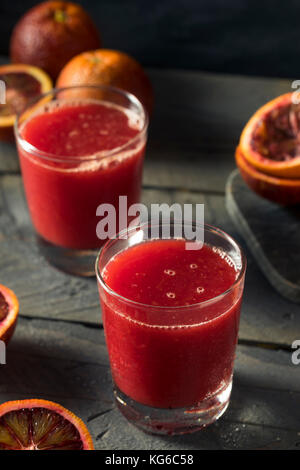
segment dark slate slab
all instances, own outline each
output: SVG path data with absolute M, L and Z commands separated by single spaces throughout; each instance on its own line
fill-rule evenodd
M 107 352 L 102 329 L 57 321 L 20 319 L 16 331 L 7 351 L 7 364 L 0 367 L 0 402 L 14 399 L 41 398 L 53 400 L 72 410 L 86 422 L 92 434 L 96 448 L 101 449 L 167 449 L 171 450 L 208 449 L 295 449 L 299 446 L 300 401 L 300 378 L 298 366 L 292 366 L 290 352 L 276 351 L 238 345 L 232 399 L 227 412 L 219 421 L 202 431 L 192 435 L 173 437 L 157 437 L 146 435 L 128 423 L 114 406 L 112 395 L 112 389 Z
M 227 209 L 238 231 L 243 237 L 260 268 L 274 288 L 283 296 L 300 304 L 300 206 L 288 207 L 283 207 L 257 196 L 245 183 L 236 169 L 229 178 L 226 190 L 226 203 Z

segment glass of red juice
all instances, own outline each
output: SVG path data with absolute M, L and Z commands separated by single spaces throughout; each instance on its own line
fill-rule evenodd
M 36 230 L 39 246 L 42 252 L 50 262 L 65 271 L 79 275 L 95 275 L 94 266 L 96 255 L 104 241 L 97 236 L 96 229 L 99 218 L 96 213 L 98 206 L 102 204 L 110 204 L 114 206 L 118 220 L 119 196 L 127 196 L 128 205 L 139 202 L 140 196 L 144 153 L 146 144 L 148 121 L 147 115 L 141 103 L 133 95 L 112 87 L 100 86 L 82 86 L 54 90 L 39 97 L 29 104 L 18 117 L 15 127 L 15 132 L 26 197 L 32 221 Z
M 156 226 L 146 223 L 122 232 L 104 245 L 97 258 L 96 269 L 105 334 L 114 385 L 114 393 L 117 406 L 129 421 L 148 432 L 163 434 L 182 434 L 196 431 L 213 422 L 224 413 L 229 403 L 232 385 L 233 369 L 237 339 L 246 265 L 246 260 L 238 244 L 226 232 L 204 224 L 204 243 L 201 249 L 185 238 L 186 231 L 181 223 L 174 222 L 168 235 L 160 224 Z

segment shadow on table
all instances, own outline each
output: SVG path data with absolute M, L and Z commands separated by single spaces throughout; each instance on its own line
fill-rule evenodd
M 216 422 L 204 429 L 196 433 L 182 436 L 163 437 L 159 438 L 167 445 L 175 444 L 177 449 L 185 448 L 198 449 L 268 449 L 291 448 L 296 447 L 298 423 L 300 418 L 300 414 L 297 408 L 298 394 L 293 395 L 289 390 L 273 390 L 261 388 L 257 383 L 242 373 L 235 373 L 233 389 L 230 404 L 224 415 Z
M 209 76 L 203 76 L 200 81 L 194 74 L 181 74 L 174 71 L 156 77 L 155 71 L 152 78 L 155 92 L 155 103 L 154 112 L 150 122 L 149 150 L 155 158 L 155 151 L 164 149 L 164 158 L 170 156 L 170 161 L 179 158 L 184 159 L 186 151 L 199 153 L 199 156 L 214 152 L 217 159 L 220 148 L 229 150 L 233 153 L 240 129 L 228 119 L 224 119 L 223 114 L 229 113 L 229 117 L 233 115 L 229 110 L 223 110 L 220 114 L 220 99 L 222 99 L 222 82 L 218 80 L 219 87 L 214 87 Z M 206 165 L 211 164 L 206 158 Z
M 63 397 L 76 399 L 99 400 L 112 403 L 112 386 L 106 350 L 104 345 L 103 332 L 96 329 L 91 331 L 90 337 L 83 332 L 91 330 L 81 326 L 81 337 L 76 337 L 79 325 L 76 325 L 75 334 L 72 330 L 72 325 L 55 322 L 47 322 L 49 329 L 35 328 L 31 327 L 30 321 L 26 320 L 26 325 L 21 325 L 7 350 L 5 372 L 0 378 L 0 393 L 17 392 L 20 396 L 29 395 L 33 397 L 46 396 L 57 397 L 58 402 Z M 33 321 L 37 325 L 45 322 Z

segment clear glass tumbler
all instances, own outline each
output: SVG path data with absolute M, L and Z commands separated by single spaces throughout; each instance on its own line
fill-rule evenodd
M 144 151 L 146 145 L 148 121 L 147 115 L 141 103 L 132 95 L 116 88 L 104 86 L 81 86 L 54 90 L 38 97 L 28 105 L 16 120 L 15 132 L 26 197 L 32 221 L 36 231 L 39 245 L 42 252 L 49 261 L 60 269 L 74 274 L 87 276 L 95 275 L 94 268 L 95 259 L 99 248 L 105 242 L 97 236 L 96 229 L 99 218 L 96 213 L 99 204 L 110 204 L 114 206 L 118 221 L 119 205 L 119 196 L 126 196 L 129 205 L 139 202 L 140 196 Z M 123 139 L 121 145 L 120 135 Z
M 238 244 L 226 232 L 204 224 L 204 245 L 219 253 L 235 270 L 234 281 L 227 290 L 205 301 L 189 305 L 181 305 L 172 307 L 142 303 L 125 298 L 107 284 L 105 275 L 112 260 L 116 262 L 120 254 L 140 244 L 139 257 L 143 256 L 142 250 L 152 241 L 164 238 L 164 232 L 159 225 L 154 238 L 151 224 L 145 223 L 122 232 L 103 246 L 96 261 L 96 271 L 106 340 L 114 385 L 114 394 L 118 408 L 129 421 L 148 432 L 164 434 L 181 434 L 196 431 L 218 419 L 225 411 L 228 405 L 232 386 L 233 370 L 246 265 L 246 260 Z M 180 233 L 173 227 L 182 222 L 174 222 L 171 233 Z M 212 280 L 212 286 L 220 281 L 215 276 Z M 135 260 L 133 255 L 129 262 L 134 266 Z M 209 275 L 209 261 L 205 269 Z M 121 282 L 126 284 L 127 279 L 123 277 Z

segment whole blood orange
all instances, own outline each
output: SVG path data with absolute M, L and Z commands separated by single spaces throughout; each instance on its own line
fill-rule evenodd
M 293 93 L 286 93 L 269 102 L 259 109 L 251 118 L 246 125 L 241 135 L 239 145 L 242 154 L 244 158 L 251 166 L 268 175 L 286 178 L 300 178 L 300 104 L 294 104 L 292 101 Z
M 100 47 L 100 37 L 95 25 L 90 17 L 81 6 L 74 3 L 61 1 L 47 1 L 37 5 L 28 11 L 19 21 L 16 25 L 13 31 L 10 44 L 10 53 L 12 62 L 17 63 L 24 63 L 37 66 L 45 70 L 54 80 L 64 65 L 74 56 L 86 50 L 94 49 Z
M 79 85 L 108 85 L 116 87 L 131 93 L 137 97 L 145 107 L 149 114 L 151 113 L 153 104 L 153 93 L 151 84 L 145 72 L 142 67 L 135 59 L 123 52 L 106 49 L 101 49 L 82 53 L 73 58 L 62 70 L 58 78 L 56 85 L 58 88 Z
M 26 399 L 28 400 L 13 401 L 7 402 L 0 405 L 0 450 L 93 450 L 94 448 L 91 436 L 82 420 L 72 413 L 60 405 L 46 400 L 34 399 Z
M 274 202 L 286 205 L 292 205 L 300 203 L 300 179 L 295 179 L 281 178 L 269 175 L 266 174 L 260 171 L 249 163 L 242 153 L 240 148 L 237 148 L 235 155 L 237 165 L 244 180 L 252 190 L 256 192 L 259 195 Z
M 52 88 L 52 82 L 49 76 L 42 70 L 36 67 L 20 64 L 16 65 L 6 65 L 0 66 L 0 80 L 4 82 L 5 86 L 5 103 L 0 105 L 0 140 L 9 140 L 13 139 L 13 127 L 17 113 L 21 112 L 29 101 L 41 93 L 49 92 Z
M 3 285 L 0 284 L 0 340 L 5 342 L 7 344 L 11 337 L 14 331 L 17 321 L 19 310 L 19 303 L 17 298 L 13 291 Z

